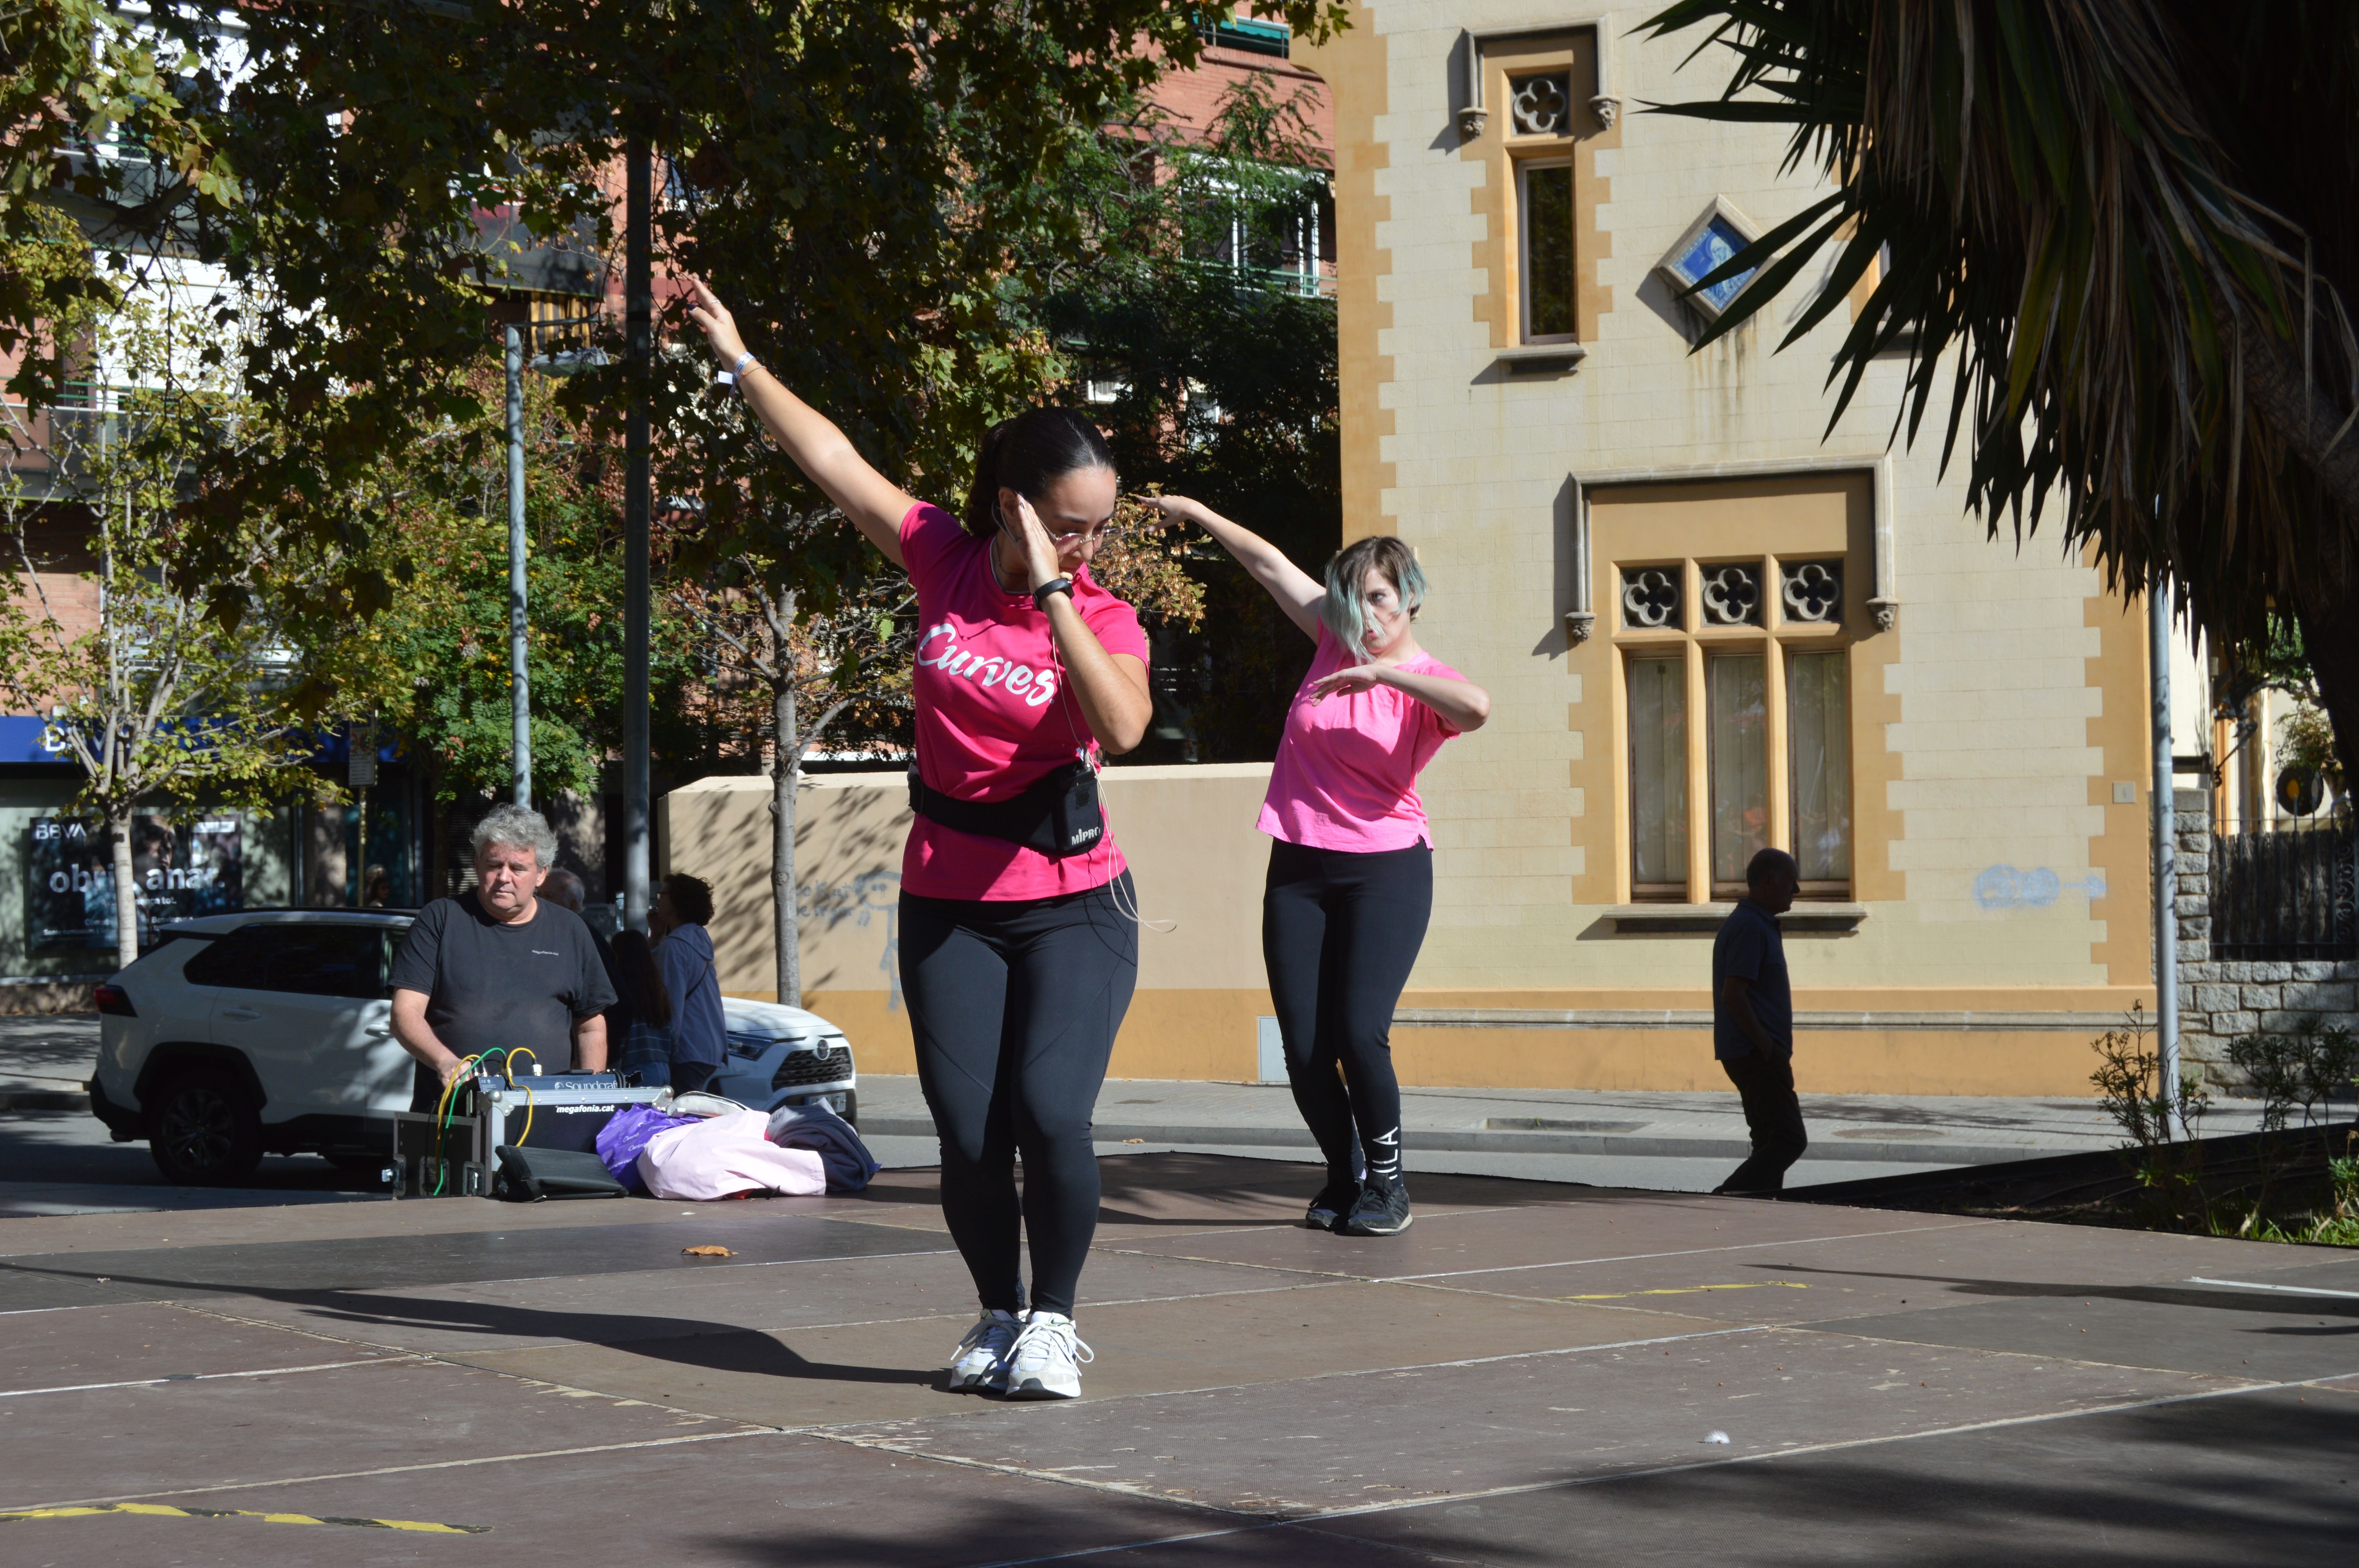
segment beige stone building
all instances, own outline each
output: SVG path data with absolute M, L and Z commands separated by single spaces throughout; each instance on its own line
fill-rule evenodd
M 1333 44 L 1307 56 L 1334 97 L 1347 535 L 1392 531 L 1416 543 L 1433 583 L 1423 638 L 1495 694 L 1490 727 L 1445 751 L 1428 776 L 1439 860 L 1436 917 L 1395 1039 L 1406 1075 L 1424 1082 L 1716 1087 L 1707 1039 L 1709 931 L 1754 847 L 1774 843 L 1800 856 L 1810 900 L 1788 918 L 1805 1087 L 1928 1093 L 2087 1093 L 2088 1038 L 2150 989 L 2144 617 L 2045 534 L 2017 552 L 1964 513 L 1962 463 L 1941 476 L 1936 438 L 1888 449 L 1904 362 L 1879 366 L 1832 433 L 1825 369 L 1860 297 L 1783 353 L 1771 353 L 1806 292 L 1699 354 L 1689 349 L 1712 303 L 1682 300 L 1680 284 L 1822 193 L 1808 176 L 1781 175 L 1783 132 L 1643 113 L 1644 104 L 1716 94 L 1728 57 L 1635 34 L 1645 10 L 1603 13 L 1538 0 L 1375 0 Z
M 1632 33 L 1644 15 L 1525 0 L 1373 0 L 1331 46 L 1297 52 L 1332 93 L 1347 537 L 1391 531 L 1416 544 L 1432 583 L 1420 636 L 1495 694 L 1490 725 L 1443 750 L 1424 784 L 1439 851 L 1436 916 L 1393 1038 L 1405 1081 L 1432 1085 L 1722 1088 L 1708 1041 L 1710 937 L 1756 847 L 1787 847 L 1804 863 L 1808 900 L 1788 919 L 1803 1087 L 1828 1092 L 2088 1094 L 2089 1039 L 2151 992 L 2145 617 L 2045 532 L 2017 551 L 1965 513 L 1961 467 L 1939 472 L 1939 440 L 1887 449 L 1904 364 L 1880 365 L 1832 433 L 1823 378 L 1849 308 L 1777 355 L 1799 290 L 1757 324 L 1691 354 L 1707 303 L 1682 300 L 1680 284 L 1814 198 L 1812 179 L 1780 174 L 1781 134 L 1645 114 L 1643 104 L 1716 93 L 1726 60 Z M 1265 846 L 1249 826 L 1264 770 L 1154 770 L 1110 794 L 1146 907 L 1142 988 L 1115 1056 L 1116 1076 L 1254 1077 L 1266 1003 L 1256 944 Z M 815 789 L 806 808 L 815 882 L 868 887 L 805 938 L 816 1006 L 865 1034 L 864 1063 L 886 1071 L 906 1057 L 906 1021 L 893 1007 L 883 898 L 907 812 L 893 780 Z M 673 799 L 666 832 L 676 860 L 724 860 L 762 838 L 725 780 L 705 795 Z M 766 986 L 767 946 L 748 917 L 745 988 Z

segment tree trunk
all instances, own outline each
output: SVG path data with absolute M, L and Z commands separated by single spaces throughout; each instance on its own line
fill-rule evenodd
M 783 679 L 774 688 L 775 753 L 772 771 L 774 829 L 773 881 L 776 979 L 778 1000 L 786 1006 L 802 1006 L 797 903 L 796 830 L 801 750 L 795 692 Z
M 131 966 L 139 956 L 137 893 L 133 857 L 133 818 L 129 810 L 109 818 L 116 921 L 118 970 Z

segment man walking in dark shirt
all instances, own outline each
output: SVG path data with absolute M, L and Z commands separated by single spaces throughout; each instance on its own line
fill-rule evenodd
M 1733 1195 L 1780 1192 L 1785 1172 L 1802 1155 L 1808 1142 L 1792 1071 L 1793 1012 L 1788 973 L 1777 917 L 1792 907 L 1799 892 L 1799 867 L 1792 857 L 1780 849 L 1764 849 L 1747 864 L 1747 893 L 1734 906 L 1715 937 L 1712 964 L 1715 1056 L 1740 1094 L 1752 1143 L 1752 1155 L 1714 1192 Z
M 556 851 L 555 835 L 538 812 L 505 804 L 488 813 L 473 834 L 472 846 L 478 886 L 465 895 L 432 901 L 421 911 L 391 967 L 392 1023 L 397 1039 L 418 1061 L 413 1108 L 431 1112 L 446 1086 L 462 1072 L 463 1059 L 498 1048 L 525 1048 L 549 1071 L 603 1069 L 607 1049 L 602 1011 L 615 1000 L 588 928 L 580 916 L 538 897 Z

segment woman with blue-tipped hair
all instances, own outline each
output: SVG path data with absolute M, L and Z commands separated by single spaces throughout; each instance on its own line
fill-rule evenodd
M 1390 1021 L 1427 931 L 1432 899 L 1431 840 L 1415 780 L 1444 741 L 1484 724 L 1490 711 L 1487 693 L 1421 649 L 1412 631 L 1427 584 L 1411 548 L 1393 535 L 1364 537 L 1338 553 L 1317 582 L 1266 541 L 1193 501 L 1166 495 L 1150 501 L 1168 516 L 1202 527 L 1253 576 L 1318 649 L 1290 707 L 1258 827 L 1275 839 L 1266 887 L 1263 935 L 1266 962 L 1295 1100 L 1327 1162 L 1327 1181 L 1305 1214 L 1309 1227 L 1368 1237 L 1397 1234 L 1412 1222 L 1401 1158 L 1400 1097 L 1388 1050 Z

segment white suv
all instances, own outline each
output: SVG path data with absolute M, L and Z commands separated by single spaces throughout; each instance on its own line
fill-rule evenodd
M 146 1138 L 158 1168 L 176 1184 L 231 1184 L 250 1175 L 265 1152 L 318 1152 L 340 1165 L 374 1172 L 385 1163 L 392 1146 L 391 1115 L 411 1108 L 413 1061 L 393 1037 L 385 974 L 414 916 L 408 912 L 321 909 L 239 913 L 192 919 L 162 928 L 158 945 L 95 990 L 103 1043 L 90 1090 L 92 1108 L 118 1142 Z M 733 1060 L 749 1056 L 753 1038 L 788 1042 L 795 1062 L 772 1075 L 778 1099 L 816 1100 L 849 1110 L 857 1101 L 851 1052 L 840 1031 L 809 1012 L 764 1002 L 724 997 Z

